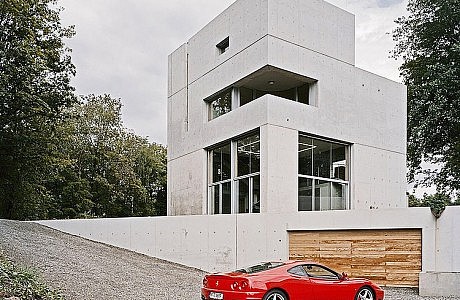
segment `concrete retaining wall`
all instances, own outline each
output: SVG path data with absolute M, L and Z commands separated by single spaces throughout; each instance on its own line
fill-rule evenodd
M 288 260 L 288 231 L 301 230 L 370 229 L 422 228 L 422 271 L 419 292 L 427 294 L 431 291 L 444 295 L 460 295 L 457 283 L 460 277 L 460 241 L 458 229 L 460 225 L 460 207 L 448 207 L 437 221 L 428 208 L 423 208 L 306 212 L 283 214 L 253 214 L 185 216 L 136 218 L 73 220 L 63 220 L 41 221 L 39 223 L 62 231 L 96 241 L 124 248 L 155 257 L 202 269 L 210 272 L 231 270 L 257 262 L 269 260 Z M 449 281 L 455 284 L 450 288 Z M 432 288 L 435 283 L 439 288 Z

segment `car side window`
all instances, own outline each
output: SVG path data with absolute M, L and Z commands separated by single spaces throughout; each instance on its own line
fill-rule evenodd
M 311 277 L 316 278 L 330 280 L 336 280 L 338 279 L 338 275 L 330 270 L 318 265 L 304 265 L 303 267 L 305 272 Z
M 300 276 L 307 276 L 307 274 L 304 268 L 302 267 L 304 266 L 297 266 L 295 267 L 294 267 L 288 270 L 289 273 L 293 275 Z

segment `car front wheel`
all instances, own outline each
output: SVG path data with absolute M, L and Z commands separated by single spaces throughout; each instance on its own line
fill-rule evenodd
M 369 287 L 362 287 L 358 292 L 355 298 L 355 300 L 374 300 L 374 294 L 371 288 Z
M 271 290 L 264 296 L 263 300 L 288 300 L 288 299 L 285 293 L 279 290 Z

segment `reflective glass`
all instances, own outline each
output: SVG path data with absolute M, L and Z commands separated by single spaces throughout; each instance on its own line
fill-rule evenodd
M 253 180 L 253 199 L 252 212 L 255 213 L 260 213 L 260 176 L 254 176 L 252 180 Z
M 331 167 L 330 163 L 331 157 L 331 144 L 327 142 L 319 140 L 314 140 L 313 153 L 313 176 L 321 177 L 326 178 L 330 178 L 331 172 Z
M 299 136 L 298 155 L 298 162 L 299 174 L 306 175 L 313 175 L 312 171 L 313 165 L 313 150 L 314 146 L 313 144 L 313 140 L 304 136 Z
M 313 210 L 312 199 L 313 193 L 312 188 L 313 180 L 308 178 L 299 178 L 298 181 L 298 210 L 301 211 L 311 211 Z
M 232 107 L 232 89 L 229 89 L 225 91 L 212 98 L 210 102 L 210 119 L 213 119 L 231 111 Z
M 249 178 L 246 178 L 238 180 L 238 213 L 249 213 Z
M 231 182 L 227 182 L 222 184 L 222 214 L 230 214 L 231 212 Z
M 331 199 L 331 209 L 336 210 L 343 210 L 347 208 L 347 196 L 348 184 L 336 183 L 332 182 Z
M 260 139 L 258 134 L 241 139 L 237 143 L 237 176 L 240 176 L 254 173 L 260 171 Z
M 219 202 L 220 196 L 219 189 L 219 185 L 217 185 L 211 187 L 211 190 L 213 202 L 213 213 L 215 214 L 219 214 L 220 212 L 220 200 Z
M 319 180 L 315 180 L 315 210 L 330 210 L 331 208 L 331 183 L 327 181 Z
M 212 150 L 212 181 L 213 183 L 228 179 L 230 179 L 231 173 L 231 148 L 230 143 L 219 148 Z
M 332 156 L 333 178 L 337 179 L 346 180 L 347 180 L 347 173 L 346 152 L 346 146 L 344 145 L 336 144 L 332 144 Z

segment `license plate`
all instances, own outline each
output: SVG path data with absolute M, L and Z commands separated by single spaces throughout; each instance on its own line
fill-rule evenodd
M 224 298 L 222 293 L 214 292 L 210 292 L 209 297 L 211 298 L 209 299 L 213 299 L 222 300 Z

